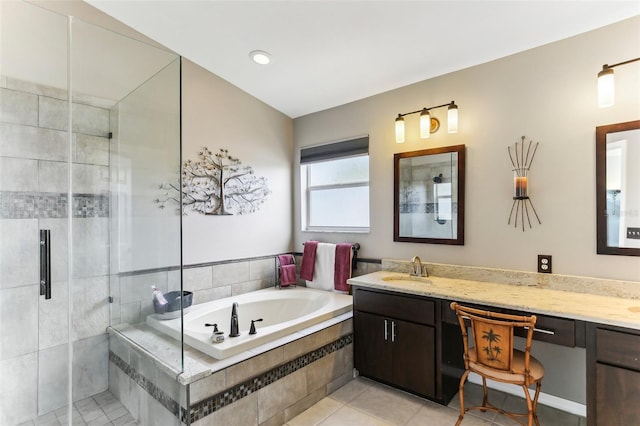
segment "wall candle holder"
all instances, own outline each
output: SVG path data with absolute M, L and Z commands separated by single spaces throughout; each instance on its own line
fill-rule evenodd
M 514 193 L 513 202 L 510 213 L 508 222 L 509 226 L 514 219 L 514 227 L 518 228 L 518 219 L 519 215 L 523 233 L 525 229 L 525 215 L 530 229 L 532 226 L 529 211 L 529 205 L 539 224 L 542 224 L 528 194 L 528 173 L 538 148 L 539 142 L 535 144 L 532 152 L 531 149 L 534 141 L 530 140 L 528 144 L 525 143 L 525 136 L 522 136 L 520 143 L 516 142 L 513 152 L 509 146 L 508 151 L 513 168 Z M 527 146 L 525 155 L 525 145 Z

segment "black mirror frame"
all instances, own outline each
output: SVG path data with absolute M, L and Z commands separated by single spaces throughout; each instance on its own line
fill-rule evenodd
M 394 241 L 399 242 L 427 243 L 431 244 L 464 245 L 465 187 L 465 144 L 452 146 L 444 147 L 394 154 Z M 457 238 L 453 239 L 437 238 L 409 237 L 404 237 L 399 235 L 400 209 L 400 200 L 399 187 L 400 169 L 399 165 L 400 159 L 405 158 L 439 154 L 445 153 L 454 152 L 458 154 L 458 161 L 457 170 L 458 176 L 457 193 L 458 197 L 457 202 Z
M 607 246 L 607 222 L 606 199 L 606 154 L 607 134 L 631 130 L 640 129 L 640 120 L 631 121 L 596 127 L 596 202 L 597 234 L 597 254 L 619 255 L 632 256 L 640 256 L 640 248 L 616 247 Z

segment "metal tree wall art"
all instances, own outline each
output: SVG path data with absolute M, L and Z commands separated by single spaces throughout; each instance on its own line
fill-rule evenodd
M 536 143 L 532 152 L 531 149 L 534 141 L 530 140 L 528 144 L 525 143 L 525 136 L 522 136 L 520 143 L 516 142 L 512 155 L 511 147 L 508 147 L 509 156 L 513 167 L 514 177 L 514 191 L 513 202 L 509 217 L 508 224 L 511 224 L 512 217 L 514 220 L 514 227 L 518 228 L 518 217 L 520 216 L 522 229 L 523 233 L 525 229 L 525 213 L 529 228 L 532 228 L 528 205 L 530 206 L 533 213 L 540 224 L 541 222 L 528 194 L 528 172 L 535 156 L 539 143 Z M 527 146 L 525 155 L 525 145 Z
M 257 211 L 270 191 L 267 185 L 266 178 L 255 176 L 253 169 L 249 166 L 241 166 L 241 160 L 230 155 L 225 148 L 214 154 L 205 146 L 199 154 L 199 161 L 186 160 L 183 165 L 182 179 L 183 205 L 186 213 L 190 210 L 207 215 L 222 215 L 245 214 Z M 162 184 L 161 189 L 167 190 L 162 199 L 158 198 L 154 201 L 159 204 L 159 208 L 164 208 L 166 202 L 178 200 L 169 193 L 177 191 L 176 187 L 170 184 Z

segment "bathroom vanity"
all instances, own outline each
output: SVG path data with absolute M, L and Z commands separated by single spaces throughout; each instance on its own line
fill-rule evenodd
M 537 321 L 534 339 L 557 345 L 587 348 L 587 422 L 589 426 L 639 424 L 640 408 L 637 403 L 640 399 L 640 300 L 550 289 L 548 285 L 523 284 L 515 285 L 436 276 L 420 280 L 388 270 L 351 278 L 354 298 L 354 364 L 360 374 L 444 404 L 455 395 L 464 368 L 462 360 L 462 340 L 456 315 L 449 307 L 452 301 L 500 312 L 537 315 Z

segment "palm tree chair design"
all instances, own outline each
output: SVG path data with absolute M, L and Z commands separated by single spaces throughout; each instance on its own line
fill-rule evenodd
M 466 412 L 471 410 L 494 411 L 507 416 L 521 424 L 530 426 L 539 425 L 536 410 L 542 379 L 544 375 L 544 367 L 537 359 L 530 355 L 531 346 L 536 316 L 521 316 L 498 313 L 462 306 L 453 301 L 450 308 L 456 312 L 461 329 L 463 341 L 465 371 L 461 378 L 459 386 L 460 412 L 456 425 L 460 425 Z M 522 386 L 528 409 L 527 413 L 518 413 L 508 412 L 491 404 L 488 399 L 487 379 Z M 483 388 L 483 405 L 465 408 L 463 388 L 470 372 L 476 373 L 482 378 Z M 526 334 L 525 351 L 514 349 L 514 329 L 523 328 Z M 529 390 L 530 385 L 535 385 L 535 392 L 532 399 Z M 525 416 L 528 423 L 522 422 Z M 469 324 L 472 332 L 468 333 Z

